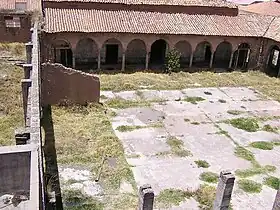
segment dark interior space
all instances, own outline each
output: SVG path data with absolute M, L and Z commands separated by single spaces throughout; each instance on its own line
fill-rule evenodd
M 151 48 L 150 63 L 152 64 L 156 64 L 160 65 L 164 64 L 166 51 L 166 42 L 163 40 L 161 39 L 156 41 L 152 44 Z
M 107 45 L 106 46 L 106 54 L 105 63 L 108 64 L 117 64 L 118 62 L 118 45 L 116 44 L 109 44 Z

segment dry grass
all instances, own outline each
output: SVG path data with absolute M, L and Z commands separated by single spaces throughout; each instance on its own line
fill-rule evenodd
M 132 90 L 143 89 L 143 87 L 150 89 L 170 89 L 181 89 L 191 87 L 193 87 L 193 84 L 197 83 L 205 87 L 214 87 L 231 86 L 235 87 L 242 86 L 250 86 L 265 94 L 270 97 L 274 98 L 280 102 L 280 80 L 276 78 L 272 78 L 268 76 L 261 72 L 255 71 L 250 71 L 245 73 L 238 72 L 226 73 L 200 72 L 196 73 L 189 73 L 185 72 L 173 73 L 171 75 L 165 74 L 160 74 L 145 72 L 139 72 L 131 74 L 126 74 L 120 73 L 112 75 L 104 74 L 99 74 L 101 81 L 101 86 L 102 90 L 112 90 L 116 91 L 127 90 Z
M 23 126 L 23 112 L 22 108 L 21 85 L 21 80 L 23 77 L 23 70 L 20 68 L 5 61 L 0 61 L 0 146 L 15 144 L 14 135 L 14 130 L 19 127 Z
M 114 194 L 118 192 L 119 186 L 122 180 L 129 181 L 134 187 L 135 185 L 133 175 L 124 157 L 124 151 L 121 143 L 114 133 L 108 115 L 105 114 L 105 108 L 100 105 L 90 105 L 86 107 L 61 107 L 53 106 L 53 117 L 58 163 L 65 165 L 83 165 L 93 172 L 93 177 L 96 177 L 97 172 L 103 156 L 104 155 L 109 158 L 117 160 L 115 166 L 110 165 L 109 161 L 105 161 L 100 181 L 104 184 L 106 194 Z
M 0 49 L 1 55 L 0 57 L 4 56 L 11 57 L 14 59 L 18 59 L 22 60 L 25 59 L 25 44 L 23 43 L 0 43 Z

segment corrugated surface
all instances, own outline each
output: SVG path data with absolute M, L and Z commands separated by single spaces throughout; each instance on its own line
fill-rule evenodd
M 253 4 L 252 4 L 245 6 L 240 6 L 240 9 L 246 11 L 254 13 L 262 14 L 267 15 L 280 16 L 280 2 L 272 1 L 267 1 L 269 2 L 264 2 Z
M 64 32 L 105 32 L 136 33 L 159 34 L 184 34 L 207 35 L 230 36 L 263 36 L 267 29 L 273 18 L 269 16 L 251 15 L 225 16 L 211 15 L 191 15 L 179 13 L 174 14 L 168 13 L 147 12 L 139 11 L 128 11 L 124 10 L 118 11 L 93 10 L 73 9 L 58 9 L 46 8 L 46 24 L 45 29 L 47 33 Z
M 234 8 L 237 6 L 236 5 L 230 2 L 225 1 L 221 0 L 43 0 L 46 2 L 90 2 L 109 3 L 115 3 L 131 5 L 133 4 L 158 5 L 173 5 L 192 6 L 202 6 L 221 7 L 227 7 Z
M 27 11 L 40 10 L 41 8 L 41 0 L 0 0 L 0 10 L 14 10 L 16 9 L 15 4 L 16 6 L 16 2 L 20 2 L 25 3 L 23 2 L 27 3 Z

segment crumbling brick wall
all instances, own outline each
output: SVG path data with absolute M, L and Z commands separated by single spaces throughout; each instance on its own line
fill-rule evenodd
M 69 68 L 64 67 L 63 65 L 59 64 L 44 63 L 42 66 L 41 79 L 42 77 L 42 105 L 49 105 L 58 104 L 66 101 L 77 104 L 85 104 L 89 102 L 99 102 L 100 94 L 100 83 L 99 78 L 91 74 L 89 74 Z

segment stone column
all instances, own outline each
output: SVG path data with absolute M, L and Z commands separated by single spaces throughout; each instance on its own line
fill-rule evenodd
M 97 69 L 100 70 L 101 68 L 101 52 L 99 49 L 98 54 L 98 65 Z
M 149 66 L 149 60 L 150 54 L 148 51 L 146 54 L 146 59 L 145 63 L 146 61 L 145 65 L 145 69 L 148 70 Z
M 226 171 L 222 171 L 220 174 L 219 182 L 217 188 L 215 202 L 214 200 L 213 210 L 222 210 L 227 209 L 229 208 L 231 196 L 234 184 L 235 179 L 234 175 L 230 172 Z
M 272 210 L 280 210 L 280 189 L 278 189 L 275 199 Z
M 212 68 L 214 55 L 214 51 L 212 54 L 211 52 L 210 65 L 209 63 L 209 68 Z
M 139 199 L 138 210 L 153 210 L 154 194 L 154 193 L 150 185 L 148 184 L 144 185 L 139 188 Z
M 228 68 L 231 68 L 234 54 L 234 52 L 232 52 L 231 55 Z
M 122 56 L 122 66 L 121 70 L 124 71 L 125 71 L 125 53 L 123 53 Z
M 28 115 L 27 117 L 28 100 L 29 89 L 31 86 L 31 79 L 22 79 L 21 81 L 22 89 L 23 105 L 24 114 L 25 126 L 27 126 L 27 119 Z
M 32 64 L 23 64 L 24 74 L 24 79 L 30 79 L 32 68 Z
M 234 65 L 234 69 L 236 69 L 238 64 L 239 56 L 239 50 L 237 50 L 237 55 L 236 60 Z
M 30 42 L 29 42 L 25 44 L 26 48 L 26 56 L 27 64 L 31 64 L 32 62 L 32 52 L 33 44 Z
M 73 51 L 72 60 L 72 68 L 75 69 L 76 68 L 76 64 L 75 53 Z
M 192 66 L 193 60 L 193 53 L 192 51 L 190 57 L 189 68 L 193 67 Z

